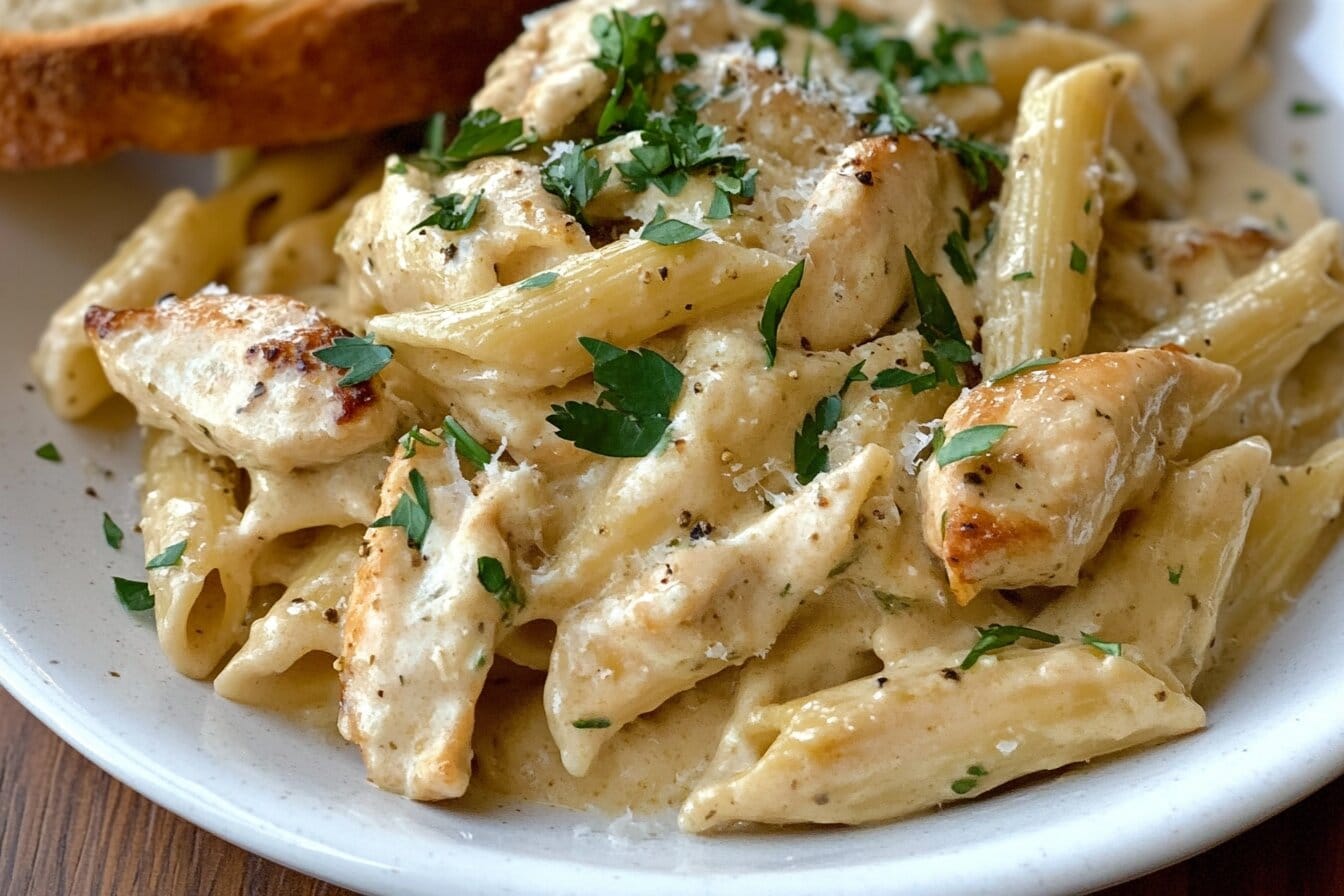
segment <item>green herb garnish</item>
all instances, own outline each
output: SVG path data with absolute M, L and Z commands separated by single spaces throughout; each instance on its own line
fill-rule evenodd
M 183 540 L 169 546 L 145 564 L 146 570 L 169 568 L 179 564 L 187 546 L 187 541 Z
M 1172 568 L 1168 567 L 1168 579 L 1170 584 L 1175 585 L 1179 585 L 1181 581 L 1184 569 L 1183 563 L 1179 568 Z
M 493 596 L 500 605 L 505 619 L 509 618 L 515 610 L 523 609 L 526 602 L 524 594 L 511 577 L 507 575 L 501 562 L 492 556 L 481 556 L 477 562 L 477 578 L 483 588 Z
M 446 117 L 441 113 L 432 116 L 427 125 L 424 148 L 414 155 L 405 157 L 391 169 L 394 173 L 404 173 L 407 165 L 433 175 L 440 175 L 461 167 L 478 158 L 516 152 L 533 143 L 533 138 L 523 136 L 523 123 L 521 119 L 504 120 L 496 110 L 487 108 L 473 111 L 459 123 L 458 131 L 451 143 L 445 146 Z
M 602 717 L 588 717 L 578 719 L 572 722 L 573 727 L 577 729 L 605 729 L 611 727 L 611 723 L 609 719 Z
M 1060 639 L 1057 635 L 1019 626 L 992 624 L 983 628 L 977 627 L 980 637 L 960 665 L 961 670 L 970 669 L 986 653 L 1013 645 L 1021 638 L 1027 638 L 1050 644 L 1060 644 Z
M 588 224 L 584 215 L 585 207 L 605 185 L 611 174 L 611 169 L 603 169 L 597 160 L 587 155 L 583 145 L 575 145 L 562 152 L 554 159 L 541 168 L 541 181 L 544 189 L 561 199 L 567 211 L 582 224 Z
M 60 452 L 52 442 L 47 442 L 37 448 L 34 453 L 38 457 L 45 460 L 53 462 L 60 462 L 62 459 Z
M 1026 360 L 990 378 L 991 384 L 995 384 L 1029 370 L 1050 366 L 1059 362 L 1060 358 L 1046 356 Z
M 1296 117 L 1314 117 L 1324 115 L 1327 110 L 1325 104 L 1315 101 L 1298 98 L 1292 101 L 1290 108 L 1291 114 Z
M 599 119 L 597 131 L 600 138 L 619 131 L 636 130 L 644 126 L 649 113 L 649 96 L 662 69 L 657 48 L 667 30 L 667 23 L 658 12 L 636 17 L 622 10 L 613 10 L 611 16 L 600 14 L 591 19 L 590 30 L 598 45 L 599 53 L 592 61 L 599 69 L 615 75 L 613 86 Z
M 370 528 L 399 527 L 404 528 L 409 548 L 419 550 L 423 545 L 432 519 L 428 489 L 422 474 L 416 469 L 412 469 L 407 476 L 412 489 L 411 495 L 403 492 L 390 515 L 378 518 L 370 524 Z
M 467 230 L 476 214 L 483 195 L 483 190 L 469 199 L 460 194 L 455 193 L 444 196 L 431 196 L 430 201 L 435 210 L 412 227 L 408 233 L 414 233 L 427 227 L 433 226 L 451 232 Z
M 804 273 L 805 260 L 801 260 L 779 278 L 771 288 L 767 297 L 759 326 L 759 330 L 763 338 L 767 361 L 766 368 L 772 368 L 775 364 L 777 349 L 778 329 L 783 316 L 794 294 L 799 287 Z
M 943 249 L 955 271 L 964 284 L 971 285 L 977 281 L 977 275 L 970 254 L 967 242 L 970 236 L 970 219 L 962 209 L 955 209 L 959 222 L 958 229 L 951 231 L 944 244 Z
M 851 383 L 868 380 L 862 370 L 863 361 L 850 368 L 836 393 L 823 397 L 817 404 L 812 413 L 806 416 L 794 438 L 794 463 L 799 483 L 805 485 L 813 481 L 818 475 L 829 470 L 829 447 L 822 444 L 822 437 L 835 429 L 839 422 L 843 398 Z
M 1089 634 L 1080 632 L 1080 639 L 1086 644 L 1104 654 L 1118 657 L 1122 655 L 1122 651 L 1123 645 L 1118 642 L 1110 642 L 1101 640 Z
M 546 271 L 534 275 L 518 283 L 516 288 L 525 290 L 545 288 L 551 286 L 557 281 L 559 276 L 556 272 Z
M 652 220 L 647 223 L 640 233 L 640 239 L 666 246 L 678 245 L 693 241 L 709 232 L 707 228 L 698 228 L 685 222 L 668 217 L 663 206 L 659 205 Z
M 154 597 L 149 588 L 147 582 L 131 580 L 118 577 L 113 577 L 115 592 L 118 599 L 124 608 L 130 611 L 137 612 L 148 610 L 154 608 Z
M 393 358 L 393 348 L 375 343 L 372 335 L 364 337 L 336 337 L 332 345 L 315 350 L 313 354 L 317 359 L 331 366 L 348 371 L 339 382 L 339 386 L 351 386 L 366 382 L 385 367 Z
M 1017 272 L 1010 279 L 1015 282 L 1022 282 L 1034 279 L 1034 273 L 1029 270 Z
M 1071 242 L 1071 246 L 1069 266 L 1072 271 L 1081 274 L 1085 274 L 1088 269 L 1088 256 L 1086 252 L 1075 243 Z
M 457 453 L 479 469 L 483 469 L 490 461 L 492 456 L 488 450 L 451 416 L 445 416 L 443 421 L 442 430 L 445 438 L 449 437 L 453 439 Z
M 990 424 L 971 427 L 946 438 L 941 427 L 935 435 L 934 457 L 941 468 L 969 458 L 985 455 L 1014 425 Z
M 417 450 L 417 443 L 432 447 L 441 446 L 441 442 L 422 431 L 418 425 L 412 425 L 411 429 L 398 441 L 403 450 L 403 458 L 409 459 L 416 456 Z
M 684 377 L 671 363 L 650 349 L 624 350 L 597 339 L 581 336 L 579 341 L 594 360 L 594 381 L 603 388 L 595 404 L 572 401 L 552 406 L 553 414 L 546 418 L 560 437 L 587 451 L 609 457 L 640 457 L 648 455 L 660 442 L 670 423 L 671 410 L 681 391 Z
M 106 543 L 113 549 L 120 549 L 124 538 L 124 534 L 120 527 L 114 522 L 108 513 L 104 512 L 102 522 L 102 527 Z

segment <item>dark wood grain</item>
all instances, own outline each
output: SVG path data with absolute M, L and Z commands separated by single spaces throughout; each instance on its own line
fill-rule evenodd
M 352 896 L 349 891 L 314 880 L 240 850 L 165 811 L 112 779 L 64 744 L 0 690 L 0 896 Z M 1105 891 L 1105 896 L 1339 896 L 1344 893 L 1344 780 L 1340 780 L 1292 809 L 1207 854 L 1135 882 Z

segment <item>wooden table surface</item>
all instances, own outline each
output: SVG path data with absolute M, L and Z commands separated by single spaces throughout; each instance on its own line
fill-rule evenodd
M 350 896 L 348 891 L 307 877 L 238 849 L 165 811 L 109 777 L 53 735 L 6 694 L 0 690 L 0 896 Z M 1343 778 L 1296 807 L 1213 851 L 1135 882 L 1106 891 L 1104 896 L 1339 896 L 1344 893 L 1344 782 Z

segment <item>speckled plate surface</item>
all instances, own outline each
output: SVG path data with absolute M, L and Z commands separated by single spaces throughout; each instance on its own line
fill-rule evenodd
M 1171 744 L 1052 777 L 943 812 L 886 826 L 696 839 L 657 826 L 625 825 L 609 835 L 606 819 L 540 808 L 423 806 L 378 791 L 365 783 L 357 754 L 330 734 L 216 698 L 206 685 L 176 677 L 159 654 L 149 620 L 132 618 L 113 599 L 110 575 L 139 576 L 138 538 L 116 553 L 103 544 L 99 522 L 105 509 L 124 523 L 133 520 L 138 438 L 125 415 L 105 415 L 95 427 L 63 425 L 30 390 L 26 360 L 48 313 L 102 260 L 166 187 L 205 179 L 208 164 L 136 155 L 87 170 L 0 178 L 0 296 L 6 322 L 0 340 L 0 683 L 82 753 L 151 799 L 236 844 L 321 878 L 374 894 L 510 893 L 523 894 L 769 893 L 773 895 L 994 892 L 999 896 L 1077 892 L 1132 877 L 1211 846 L 1291 804 L 1344 770 L 1344 654 L 1336 643 L 1344 625 L 1344 550 L 1329 557 L 1299 602 L 1237 680 L 1210 707 L 1208 730 Z M 1335 214 L 1344 213 L 1344 172 L 1336 151 L 1344 142 L 1344 4 L 1333 0 L 1283 0 L 1272 33 L 1281 82 L 1258 116 L 1259 145 L 1282 164 L 1311 170 Z M 1288 99 L 1301 96 L 1330 101 L 1330 115 L 1295 120 L 1286 114 Z M 50 439 L 66 457 L 57 465 L 34 458 L 34 448 Z

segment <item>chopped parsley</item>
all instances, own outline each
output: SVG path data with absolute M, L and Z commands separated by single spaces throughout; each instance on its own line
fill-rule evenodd
M 525 290 L 545 288 L 551 286 L 557 281 L 559 276 L 556 272 L 546 271 L 534 275 L 518 283 L 516 288 Z
M 34 453 L 38 457 L 45 460 L 53 462 L 61 462 L 62 456 L 56 446 L 51 442 L 47 442 L 37 448 Z
M 598 45 L 598 55 L 591 60 L 598 68 L 615 76 L 613 85 L 598 122 L 597 132 L 599 136 L 642 128 L 648 117 L 650 105 L 649 96 L 662 69 L 657 47 L 668 30 L 666 22 L 658 12 L 636 17 L 622 10 L 612 10 L 612 15 L 599 14 L 590 21 L 590 31 Z
M 1265 190 L 1258 188 L 1253 188 L 1247 191 L 1246 198 L 1253 203 L 1259 203 L 1263 201 L 1267 198 L 1267 194 Z
M 892 81 L 885 79 L 880 84 L 870 106 L 875 117 L 868 127 L 869 132 L 875 135 L 913 133 L 917 128 L 917 122 L 905 109 L 902 95 L 897 87 Z
M 482 556 L 477 559 L 477 578 L 483 588 L 493 596 L 500 605 L 505 619 L 511 617 L 514 611 L 524 608 L 526 602 L 524 594 L 511 577 L 507 575 L 501 562 L 496 558 L 489 556 Z
M 370 528 L 399 527 L 405 529 L 408 545 L 413 549 L 419 550 L 423 546 L 432 518 L 430 508 L 430 500 L 427 485 L 419 470 L 413 468 L 409 473 L 408 477 L 412 490 L 412 494 L 402 493 L 391 514 L 377 519 L 370 524 Z
M 180 562 L 187 546 L 187 541 L 183 540 L 169 546 L 145 564 L 145 569 L 149 570 L 176 567 Z
M 408 459 L 416 456 L 417 450 L 417 443 L 432 447 L 439 447 L 442 443 L 433 437 L 421 431 L 419 425 L 412 425 L 411 429 L 398 441 L 403 450 L 403 457 Z
M 1118 657 L 1122 655 L 1123 644 L 1116 642 L 1110 642 L 1099 639 L 1084 632 L 1080 632 L 1080 638 L 1082 642 L 1104 654 Z
M 1026 360 L 990 378 L 991 384 L 995 384 L 1030 370 L 1050 366 L 1059 362 L 1059 358 L 1048 356 L 1043 356 Z
M 1069 266 L 1072 271 L 1081 274 L 1085 274 L 1088 269 L 1088 256 L 1086 252 L 1074 242 L 1070 242 L 1071 248 Z
M 964 284 L 971 285 L 977 281 L 977 275 L 970 254 L 967 242 L 970 236 L 970 218 L 961 208 L 955 209 L 959 223 L 958 228 L 950 232 L 944 244 L 943 249 L 955 271 Z
M 709 232 L 707 228 L 699 228 L 674 218 L 669 218 L 663 206 L 659 205 L 656 210 L 653 219 L 649 221 L 641 231 L 640 239 L 666 246 L 678 245 L 693 241 Z
M 582 224 L 587 224 L 584 212 L 586 206 L 604 186 L 610 177 L 611 169 L 603 169 L 597 160 L 587 155 L 585 146 L 577 144 L 560 153 L 557 157 L 543 166 L 541 170 L 541 182 L 544 189 L 561 199 L 567 212 Z
M 1175 585 L 1179 585 L 1181 581 L 1184 569 L 1183 563 L 1179 568 L 1172 568 L 1168 567 L 1168 579 L 1170 584 Z
M 585 717 L 573 721 L 572 726 L 577 729 L 585 730 L 590 729 L 605 729 L 611 727 L 611 722 L 608 718 L 602 717 Z
M 978 779 L 987 775 L 987 771 L 981 764 L 975 764 L 967 768 L 966 777 L 955 780 L 951 785 L 953 792 L 959 795 L 964 795 L 976 787 L 978 783 Z
M 522 119 L 504 120 L 496 110 L 487 108 L 471 112 L 459 124 L 458 131 L 452 142 L 445 146 L 446 118 L 442 112 L 432 116 L 427 125 L 424 148 L 414 155 L 403 158 L 400 163 L 391 169 L 395 173 L 404 173 L 406 165 L 433 175 L 440 175 L 461 167 L 475 159 L 495 155 L 514 153 L 533 143 L 533 138 L 524 136 Z
M 1292 172 L 1292 176 L 1296 183 L 1302 186 L 1311 186 L 1311 176 L 1304 170 L 1296 167 Z
M 1290 108 L 1291 114 L 1296 117 L 1315 117 L 1324 115 L 1327 110 L 1325 105 L 1320 102 L 1299 98 L 1292 101 Z
M 154 608 L 154 597 L 150 590 L 147 582 L 130 580 L 119 577 L 113 577 L 115 591 L 117 598 L 124 608 L 130 611 L 137 612 L 148 610 Z
M 476 214 L 484 192 L 480 191 L 468 200 L 464 195 L 455 193 L 442 196 L 431 196 L 430 201 L 434 209 L 430 214 L 411 228 L 409 233 L 414 233 L 427 227 L 434 226 L 446 231 L 454 232 L 468 229 Z
M 920 319 L 917 329 L 928 345 L 922 356 L 932 369 L 923 373 L 917 373 L 898 367 L 879 372 L 873 379 L 873 389 L 895 388 L 908 385 L 915 395 L 944 383 L 958 387 L 962 386 L 957 365 L 969 363 L 973 356 L 945 293 L 936 279 L 923 271 L 910 249 L 906 246 L 905 253 Z
M 943 429 L 939 428 L 935 434 L 933 443 L 934 457 L 941 468 L 962 460 L 985 455 L 1014 426 L 1001 424 L 988 424 L 971 427 L 961 431 L 950 437 L 946 437 Z
M 839 422 L 843 398 L 851 383 L 868 380 L 862 370 L 863 361 L 850 368 L 836 393 L 823 397 L 805 418 L 794 438 L 794 463 L 799 483 L 805 485 L 813 481 L 818 475 L 829 470 L 829 447 L 822 444 L 822 437 L 835 429 Z
M 960 665 L 961 670 L 970 669 L 986 653 L 1013 645 L 1023 637 L 1049 644 L 1060 644 L 1060 638 L 1056 635 L 1020 626 L 992 624 L 983 628 L 977 627 L 980 637 Z
M 804 273 L 805 260 L 801 260 L 774 283 L 767 297 L 759 327 L 759 331 L 763 338 L 766 357 L 766 368 L 772 368 L 775 363 L 777 351 L 778 329 L 783 316 L 794 294 L 799 287 Z
M 782 30 L 774 28 L 768 28 L 762 30 L 749 41 L 753 50 L 758 53 L 762 50 L 768 48 L 774 50 L 777 54 L 782 52 L 786 45 L 786 36 Z
M 364 337 L 336 337 L 332 345 L 315 350 L 313 354 L 317 359 L 331 366 L 348 371 L 339 382 L 339 386 L 351 386 L 366 382 L 385 367 L 393 358 L 393 348 L 375 343 L 372 335 Z
M 676 367 L 652 349 L 625 350 L 597 339 L 580 336 L 579 341 L 594 360 L 594 380 L 603 390 L 594 404 L 571 401 L 561 405 L 552 405 L 553 414 L 546 419 L 556 430 L 558 436 L 589 452 L 610 457 L 643 457 L 652 452 L 659 443 L 670 424 L 671 410 L 681 392 L 684 377 Z
M 443 438 L 452 438 L 454 442 L 457 453 L 479 469 L 483 469 L 491 460 L 491 453 L 451 416 L 445 416 L 442 425 Z
M 991 167 L 1001 171 L 1008 166 L 1008 157 L 1006 151 L 993 143 L 973 138 L 959 138 L 940 136 L 935 138 L 938 144 L 952 151 L 962 165 L 970 174 L 977 188 L 983 190 L 988 188 L 990 176 L 989 171 Z
M 1034 279 L 1034 273 L 1029 270 L 1024 270 L 1012 275 L 1011 280 L 1015 282 L 1022 282 Z
M 124 534 L 120 527 L 114 522 L 108 513 L 104 512 L 102 520 L 102 527 L 106 543 L 112 548 L 119 550 L 123 542 Z

